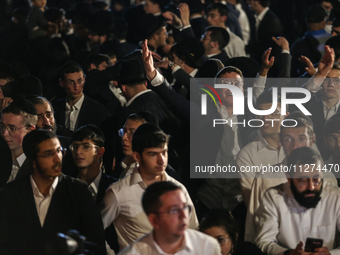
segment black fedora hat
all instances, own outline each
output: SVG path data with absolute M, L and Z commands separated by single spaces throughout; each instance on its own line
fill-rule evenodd
M 131 59 L 133 60 L 124 60 L 121 65 L 120 71 L 119 71 L 117 79 L 118 83 L 123 85 L 127 85 L 135 83 L 144 82 L 146 79 L 145 70 L 143 65 L 140 60 L 135 59 Z
M 139 31 L 136 36 L 136 39 L 140 41 L 141 40 L 147 39 L 151 37 L 159 28 L 166 25 L 162 16 L 154 16 L 154 15 L 150 13 L 143 16 L 142 17 L 139 21 L 139 25 L 138 26 Z
M 178 43 L 176 50 L 177 55 L 178 53 L 178 57 L 182 59 L 182 56 L 184 56 L 188 62 L 195 66 L 195 68 L 198 68 L 203 62 L 207 60 L 207 58 L 205 55 L 205 51 L 204 47 L 201 42 L 197 38 L 193 37 L 189 37 Z

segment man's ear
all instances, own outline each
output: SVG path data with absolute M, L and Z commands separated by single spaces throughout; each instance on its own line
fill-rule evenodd
M 97 69 L 96 65 L 92 63 L 90 65 L 90 70 L 88 71 L 95 69 Z
M 32 131 L 36 129 L 36 126 L 34 125 L 32 125 L 27 128 L 28 132 Z
M 148 215 L 148 219 L 150 223 L 153 227 L 154 229 L 158 229 L 159 227 L 158 218 L 156 214 L 151 213 Z
M 105 152 L 105 148 L 103 147 L 99 147 L 101 148 L 98 148 L 97 154 L 99 157 L 103 157 L 103 155 Z
M 121 88 L 122 92 L 126 92 L 126 85 L 123 85 L 122 83 Z
M 226 22 L 227 18 L 227 16 L 225 15 L 220 17 L 222 18 L 222 19 L 224 23 Z
M 64 88 L 65 86 L 64 82 L 60 77 L 59 81 L 59 85 Z
M 218 48 L 219 46 L 217 41 L 211 41 L 211 46 L 214 48 Z
M 140 163 L 141 161 L 141 157 L 139 153 L 135 151 L 133 153 L 134 160 Z

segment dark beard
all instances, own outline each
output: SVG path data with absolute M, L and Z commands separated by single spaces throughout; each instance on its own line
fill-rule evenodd
M 321 194 L 323 186 L 323 183 L 319 191 L 314 190 L 314 191 L 307 190 L 303 192 L 300 192 L 298 191 L 293 183 L 293 180 L 291 180 L 291 184 L 290 187 L 296 201 L 302 206 L 308 209 L 311 208 L 315 208 L 321 199 Z M 312 197 L 305 197 L 306 194 L 314 194 L 314 196 Z

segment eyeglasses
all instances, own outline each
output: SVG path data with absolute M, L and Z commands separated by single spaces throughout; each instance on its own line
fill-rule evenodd
M 86 152 L 92 149 L 92 147 L 99 148 L 100 148 L 99 146 L 87 143 L 78 144 L 74 143 L 76 144 L 71 144 L 69 147 L 72 152 L 74 151 L 78 151 L 79 146 L 82 151 Z
M 242 88 L 243 86 L 243 82 L 241 80 L 235 79 L 221 79 L 221 83 L 224 84 L 228 84 L 233 85 L 239 88 Z
M 296 139 L 295 139 L 291 137 L 287 137 L 283 138 L 283 144 L 291 144 L 296 141 L 297 142 L 300 144 L 305 144 L 307 142 L 308 138 L 303 136 L 304 137 L 299 137 Z
M 307 184 L 311 181 L 314 186 L 318 186 L 322 183 L 323 179 L 319 178 L 307 179 L 309 178 L 299 178 L 298 177 L 297 182 L 300 187 L 304 187 L 308 185 Z
M 230 239 L 231 238 L 225 238 L 227 239 L 221 238 L 216 238 L 219 243 L 221 247 L 225 245 L 226 241 Z
M 48 112 L 44 114 L 39 114 L 38 116 L 38 120 L 43 120 L 44 118 L 51 119 L 53 118 L 54 114 L 53 112 Z
M 131 138 L 133 135 L 135 131 L 136 130 L 127 130 L 123 128 L 122 128 L 118 130 L 118 134 L 121 138 L 122 137 L 125 135 L 123 134 L 127 134 L 128 138 Z
M 86 77 L 84 74 L 84 78 L 81 78 L 76 81 L 70 80 L 65 81 L 65 84 L 68 86 L 74 86 L 76 84 L 80 86 L 82 86 L 84 84 L 85 80 L 85 76 Z
M 330 83 L 334 85 L 335 86 L 336 86 L 340 85 L 340 78 L 335 77 L 333 78 L 326 78 L 324 82 L 326 82 L 328 84 Z
M 168 214 L 173 216 L 181 214 L 182 212 L 187 213 L 190 215 L 192 210 L 192 209 L 191 205 L 186 205 L 182 207 L 183 208 L 177 207 L 173 208 L 168 211 L 155 213 L 158 214 Z
M 37 157 L 43 158 L 47 158 L 46 159 L 54 157 L 54 156 L 57 152 L 58 156 L 59 154 L 63 154 L 66 150 L 64 148 L 60 147 L 55 150 L 53 151 L 48 151 L 46 152 L 42 155 L 37 155 Z
M 10 135 L 11 135 L 17 131 L 21 129 L 25 128 L 28 126 L 24 126 L 20 128 L 17 127 L 12 125 L 8 126 L 4 125 L 5 124 L 0 124 L 0 129 L 1 133 L 4 133 L 6 129 Z

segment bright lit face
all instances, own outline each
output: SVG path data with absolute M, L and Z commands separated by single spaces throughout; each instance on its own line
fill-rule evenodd
M 81 71 L 79 72 L 72 73 L 66 74 L 65 72 L 64 76 L 64 80 L 60 80 L 60 83 L 61 87 L 65 88 L 65 91 L 68 97 L 72 100 L 77 101 L 82 97 L 83 93 L 83 88 L 85 81 L 84 75 Z
M 329 78 L 325 80 L 322 85 L 322 93 L 323 99 L 330 99 L 339 98 L 340 92 L 340 70 L 336 69 L 331 69 L 326 78 Z
M 216 238 L 221 246 L 222 255 L 226 255 L 230 254 L 231 251 L 233 246 L 232 242 L 225 230 L 221 227 L 214 227 L 204 230 L 204 233 L 212 237 Z
M 186 230 L 189 224 L 189 211 L 188 207 L 187 200 L 182 190 L 178 189 L 173 191 L 168 192 L 162 195 L 160 198 L 162 205 L 159 209 L 154 221 L 154 229 L 163 237 L 167 237 L 177 239 L 183 237 Z M 175 209 L 176 213 L 168 213 Z
M 226 16 L 221 16 L 218 11 L 217 9 L 213 10 L 210 10 L 208 14 L 207 15 L 207 20 L 210 26 L 226 27 L 225 26 Z
M 281 133 L 282 140 L 282 144 L 284 148 L 287 158 L 293 150 L 297 148 L 304 147 L 310 147 L 313 145 L 315 138 L 315 134 L 314 136 L 310 138 L 308 134 L 308 130 L 307 127 L 297 127 L 299 128 L 290 127 L 286 128 L 286 127 L 282 129 L 282 135 Z
M 22 154 L 22 144 L 24 136 L 30 131 L 28 127 L 25 127 L 24 119 L 22 115 L 17 115 L 10 113 L 3 113 L 1 117 L 1 125 L 7 126 L 8 130 L 5 127 L 1 132 L 1 134 L 6 141 L 12 153 L 12 156 L 18 156 Z M 10 132 L 9 132 L 8 129 L 10 129 L 14 130 Z
M 80 169 L 85 169 L 91 167 L 92 165 L 99 164 L 99 158 L 98 151 L 99 149 L 92 140 L 88 139 L 85 139 L 81 141 L 74 141 L 72 142 L 73 146 L 74 146 L 78 147 L 72 151 L 72 154 L 73 160 L 76 166 Z M 82 146 L 79 145 L 84 145 Z
M 230 72 L 232 73 L 226 73 L 220 76 L 223 83 L 228 84 L 226 83 L 230 83 L 234 85 L 243 91 L 243 82 L 241 77 L 238 73 L 234 72 Z M 221 88 L 223 89 L 216 89 L 221 99 L 223 105 L 224 105 L 227 107 L 232 107 L 233 105 L 233 96 L 230 90 L 226 88 Z
M 54 114 L 49 103 L 48 102 L 44 102 L 44 104 L 39 104 L 35 105 L 35 107 L 37 111 L 38 114 L 37 129 L 43 129 L 48 130 L 54 132 L 56 132 L 57 127 L 56 124 L 54 116 Z
M 325 140 L 327 147 L 331 150 L 333 157 L 338 158 L 340 158 L 340 130 L 337 131 L 339 132 L 333 133 L 328 134 Z
M 280 127 L 281 123 L 286 116 L 281 115 L 281 105 L 279 102 L 276 109 L 272 114 L 268 115 L 261 115 L 256 117 L 264 122 L 264 125 L 260 128 L 261 134 L 264 136 L 277 135 L 280 133 Z M 271 108 L 272 107 L 272 103 L 264 103 L 266 104 L 261 104 L 256 107 L 260 110 L 267 110 Z
M 37 157 L 33 162 L 33 176 L 38 176 L 41 178 L 49 180 L 59 176 L 61 174 L 62 166 L 62 157 L 63 157 L 61 148 L 59 140 L 57 138 L 53 138 L 44 141 L 39 144 L 39 152 L 37 153 Z
M 319 166 L 322 168 L 321 162 L 318 161 L 314 163 L 316 167 L 312 167 L 312 165 L 304 164 L 306 165 L 296 165 L 296 171 L 293 175 L 293 179 L 290 179 L 291 185 L 291 189 L 296 200 L 301 206 L 308 208 L 316 207 L 320 199 L 322 188 L 323 177 L 322 172 L 315 169 Z
M 139 169 L 140 173 L 145 175 L 146 176 L 152 176 L 154 177 L 161 176 L 164 172 L 167 166 L 168 160 L 168 148 L 167 144 L 163 144 L 161 147 L 153 148 L 145 148 L 141 155 L 138 154 L 140 153 L 134 152 L 134 155 L 139 164 Z
M 127 120 L 123 128 L 124 134 L 121 140 L 123 152 L 125 156 L 133 157 L 132 144 L 132 138 L 133 134 L 139 126 L 143 124 L 144 123 L 140 121 L 128 120 Z

